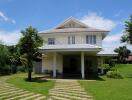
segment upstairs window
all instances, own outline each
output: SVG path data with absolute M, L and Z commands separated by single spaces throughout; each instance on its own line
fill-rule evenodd
M 87 35 L 86 38 L 86 43 L 89 44 L 96 44 L 96 35 Z
M 75 36 L 68 36 L 68 44 L 75 44 Z
M 75 24 L 74 23 L 70 23 L 69 26 L 70 28 L 74 28 L 75 26 Z
M 50 45 L 54 45 L 55 43 L 55 38 L 48 38 L 48 44 Z

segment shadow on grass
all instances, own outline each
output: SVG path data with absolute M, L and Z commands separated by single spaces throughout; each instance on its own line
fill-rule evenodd
M 91 80 L 102 81 L 106 81 L 104 79 L 99 76 L 95 77 L 89 77 L 84 80 Z
M 28 82 L 36 82 L 39 83 L 48 82 L 48 80 L 47 80 L 42 77 L 35 77 L 30 80 L 32 81 L 29 81 L 26 77 L 24 80 Z
M 104 79 L 98 76 L 99 77 L 94 78 L 98 81 L 106 81 Z
M 132 74 L 130 74 L 125 77 L 127 78 L 132 78 Z

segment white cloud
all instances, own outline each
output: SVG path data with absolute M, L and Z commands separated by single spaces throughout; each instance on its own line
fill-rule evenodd
M 109 35 L 102 41 L 105 43 L 118 42 L 120 41 L 121 37 L 123 34 L 124 33 L 118 33 L 116 34 Z
M 116 22 L 112 20 L 104 18 L 104 17 L 98 15 L 94 12 L 91 12 L 81 18 L 81 21 L 91 27 L 95 27 L 95 28 L 107 30 L 111 30 L 116 26 Z
M 21 36 L 20 31 L 6 32 L 8 31 L 0 31 L 0 42 L 1 40 L 4 44 L 11 45 L 15 45 L 18 41 L 20 37 Z
M 114 50 L 114 49 L 119 47 L 120 46 L 125 46 L 123 45 L 127 46 L 132 52 L 132 45 L 129 45 L 125 43 L 121 43 L 120 40 L 122 35 L 125 34 L 122 32 L 124 31 L 120 32 L 116 34 L 109 35 L 104 39 L 102 44 L 103 48 L 107 49 L 108 50 L 112 50 L 110 51 Z
M 5 16 L 5 14 L 4 13 L 0 11 L 0 19 L 1 19 L 7 22 L 10 22 L 14 24 L 17 22 L 13 19 L 8 18 L 10 17 Z
M 5 16 L 3 12 L 0 12 L 0 17 L 4 19 L 6 21 L 10 20 L 8 18 L 8 17 Z

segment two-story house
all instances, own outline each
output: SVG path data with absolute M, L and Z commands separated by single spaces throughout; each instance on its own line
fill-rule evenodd
M 88 76 L 92 73 L 97 73 L 98 59 L 99 53 L 102 49 L 102 41 L 106 36 L 109 31 L 102 30 L 93 28 L 88 26 L 76 19 L 72 17 L 69 18 L 65 20 L 65 21 L 54 28 L 52 29 L 40 32 L 39 33 L 40 36 L 43 37 L 44 41 L 44 44 L 42 48 L 41 46 L 41 51 L 43 54 L 42 58 L 42 62 L 39 68 L 41 69 L 41 72 L 49 71 L 53 71 L 53 77 L 57 77 L 57 73 L 59 73 L 63 75 L 79 75 L 83 78 L 87 77 Z

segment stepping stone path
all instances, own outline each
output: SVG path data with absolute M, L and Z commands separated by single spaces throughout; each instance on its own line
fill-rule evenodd
M 92 96 L 88 96 L 84 89 L 83 89 L 77 81 L 78 80 L 65 80 L 61 79 L 63 80 L 58 79 L 57 81 L 56 79 L 55 87 L 49 91 L 49 99 L 47 100 L 93 100 Z
M 5 82 L 5 79 L 0 79 L 0 100 L 46 100 L 46 97 L 41 94 L 37 94 L 32 92 L 30 92 L 26 90 L 20 89 L 11 84 Z

